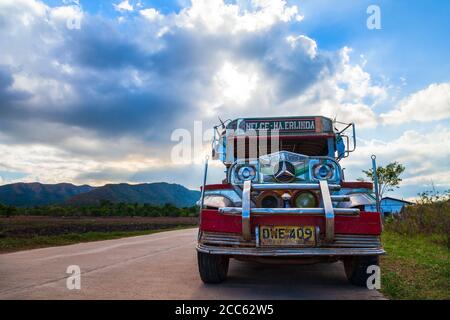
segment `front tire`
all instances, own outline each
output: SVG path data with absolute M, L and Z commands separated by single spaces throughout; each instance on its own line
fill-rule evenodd
M 355 257 L 349 257 L 344 259 L 344 265 L 345 271 L 348 281 L 354 285 L 363 287 L 367 287 L 367 279 L 369 278 L 370 274 L 367 273 L 367 268 L 372 265 L 379 265 L 379 256 L 357 256 Z
M 198 252 L 197 251 L 199 273 L 202 281 L 207 284 L 212 283 L 220 283 L 224 281 L 227 277 L 229 262 L 229 257 L 221 255 L 214 255 L 206 253 Z

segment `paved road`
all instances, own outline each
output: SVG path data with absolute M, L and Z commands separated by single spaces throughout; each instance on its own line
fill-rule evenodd
M 198 275 L 195 248 L 197 229 L 185 229 L 129 238 L 88 243 L 59 247 L 32 250 L 0 255 L 0 299 L 383 299 L 382 295 L 378 292 L 352 286 L 347 283 L 341 263 L 300 266 L 272 266 L 231 260 L 228 281 L 219 285 L 204 285 Z M 81 290 L 68 290 L 66 286 L 67 277 L 66 270 L 69 265 L 78 265 L 81 269 Z

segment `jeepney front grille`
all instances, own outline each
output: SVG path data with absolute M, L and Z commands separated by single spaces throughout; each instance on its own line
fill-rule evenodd
M 326 242 L 318 241 L 318 247 L 327 247 L 334 248 L 338 247 L 347 248 L 377 248 L 381 247 L 380 237 L 375 235 L 365 235 L 335 234 L 334 241 L 330 243 Z M 233 247 L 256 247 L 256 239 L 253 234 L 251 241 L 244 241 L 241 235 L 237 234 L 214 233 L 208 232 L 203 232 L 200 242 L 204 244 Z

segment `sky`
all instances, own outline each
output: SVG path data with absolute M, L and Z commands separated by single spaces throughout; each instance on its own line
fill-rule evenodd
M 360 178 L 362 170 L 370 167 L 370 155 L 376 154 L 379 166 L 396 160 L 406 166 L 401 186 L 389 195 L 411 200 L 421 191 L 450 189 L 450 40 L 449 0 L 430 1 L 300 0 L 296 1 L 268 0 L 131 0 L 127 1 L 23 0 L 0 0 L 0 184 L 37 181 L 44 183 L 66 182 L 96 185 L 121 182 L 136 183 L 164 181 L 177 183 L 196 189 L 202 182 L 202 160 L 210 146 L 206 137 L 192 153 L 192 163 L 175 163 L 171 157 L 178 142 L 174 135 L 175 130 L 186 130 L 194 135 L 195 123 L 201 123 L 200 134 L 223 119 L 251 116 L 323 115 L 345 122 L 355 122 L 357 130 L 357 150 L 342 162 L 348 180 Z M 224 177 L 223 164 L 211 161 L 208 182 L 220 182 Z M 367 22 L 373 12 L 367 9 L 374 4 L 380 11 L 380 29 L 368 29 Z

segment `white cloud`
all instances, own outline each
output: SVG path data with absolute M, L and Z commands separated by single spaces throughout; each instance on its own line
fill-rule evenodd
M 184 9 L 177 17 L 176 25 L 184 27 L 191 28 L 213 32 L 225 32 L 236 33 L 242 31 L 252 32 L 260 30 L 265 30 L 280 22 L 298 21 L 302 21 L 302 16 L 298 14 L 298 10 L 297 6 L 287 6 L 286 1 L 280 0 L 252 0 L 248 9 L 241 13 L 239 4 L 227 4 L 222 0 L 192 0 L 191 7 Z
M 69 6 L 63 6 L 52 8 L 50 11 L 50 16 L 52 20 L 57 21 L 61 21 L 66 24 L 68 20 L 79 20 L 81 21 L 83 16 L 83 12 L 79 6 L 71 5 Z
M 224 98 L 230 100 L 236 104 L 241 105 L 248 101 L 256 88 L 258 80 L 258 76 L 256 72 L 251 72 L 248 68 L 244 71 L 240 70 L 238 66 L 226 61 L 214 77 L 218 90 Z
M 153 8 L 148 8 L 139 11 L 140 14 L 150 21 L 152 21 L 161 20 L 163 17 L 163 15 L 157 10 Z
M 441 83 L 439 84 L 432 84 L 428 87 L 412 94 L 399 102 L 395 109 L 386 113 L 381 114 L 380 116 L 384 124 L 395 124 L 404 123 L 412 121 L 425 122 L 447 119 L 450 118 L 450 83 Z
M 355 122 L 358 128 L 373 128 L 377 126 L 377 116 L 374 110 L 375 105 L 387 98 L 387 86 L 379 85 L 374 84 L 369 73 L 364 70 L 363 64 L 352 63 L 349 54 L 351 49 L 345 47 L 339 51 L 335 60 L 335 70 L 331 74 L 327 69 L 320 79 L 304 92 L 290 100 L 280 105 L 279 110 L 280 114 L 299 114 L 303 115 L 314 114 L 319 114 L 348 123 Z M 313 48 L 317 50 L 314 45 L 302 48 L 307 52 Z M 293 38 L 286 39 L 291 43 Z
M 362 175 L 361 170 L 371 167 L 370 156 L 373 154 L 377 155 L 377 164 L 384 166 L 390 162 L 397 161 L 405 165 L 406 169 L 403 178 L 402 186 L 423 186 L 430 185 L 432 182 L 438 187 L 450 188 L 450 163 L 448 160 L 450 157 L 450 129 L 439 125 L 434 131 L 427 133 L 420 133 L 414 130 L 405 131 L 400 137 L 391 141 L 381 141 L 374 139 L 363 141 L 359 140 L 359 145 L 356 152 L 342 162 L 348 167 L 350 176 L 354 179 Z
M 373 84 L 373 82 L 369 73 L 363 69 L 366 62 L 364 59 L 361 64 L 352 64 L 350 58 L 351 48 L 345 47 L 340 52 L 340 63 L 338 71 L 335 74 L 334 80 L 340 89 L 340 98 L 344 101 L 356 101 L 360 102 L 366 98 L 370 98 L 374 99 L 374 103 L 384 99 L 387 97 L 386 87 Z
M 121 11 L 119 12 L 128 11 L 132 11 L 134 10 L 133 6 L 129 3 L 129 0 L 125 0 L 117 4 L 113 4 L 114 7 L 116 11 Z
M 312 39 L 304 35 L 294 36 L 290 35 L 286 39 L 294 50 L 297 46 L 301 46 L 303 50 L 305 50 L 308 55 L 311 59 L 315 58 L 317 54 L 317 43 Z

